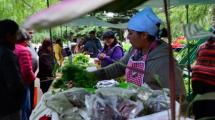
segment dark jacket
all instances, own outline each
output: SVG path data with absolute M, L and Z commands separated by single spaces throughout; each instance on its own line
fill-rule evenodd
M 52 73 L 54 64 L 53 58 L 52 54 L 47 51 L 48 50 L 42 50 L 42 49 L 38 52 L 39 58 L 39 72 L 37 76 L 39 78 L 42 80 L 44 80 L 48 77 L 53 77 Z
M 21 78 L 21 74 L 18 62 L 18 59 L 11 49 L 4 47 L 0 45 L 0 97 L 1 95 L 0 104 L 0 118 L 2 118 L 2 117 L 16 112 L 21 109 L 21 104 L 23 100 L 24 86 Z
M 89 57 L 91 57 L 95 58 L 98 54 L 99 53 L 99 49 L 98 49 L 95 41 L 93 40 L 88 39 L 84 45 L 84 52 L 85 52 L 91 56 Z

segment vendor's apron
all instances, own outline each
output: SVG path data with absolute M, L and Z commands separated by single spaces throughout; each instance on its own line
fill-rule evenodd
M 144 76 L 145 66 L 148 55 L 149 52 L 154 49 L 157 45 L 157 43 L 155 42 L 153 42 L 150 47 L 149 51 L 138 61 L 133 61 L 132 57 L 133 59 L 133 57 L 137 52 L 137 50 L 134 51 L 129 60 L 127 65 L 128 67 L 126 69 L 126 76 L 127 82 L 132 83 L 138 86 L 142 86 L 144 82 Z M 137 71 L 138 70 L 133 70 L 129 68 L 134 68 L 139 70 Z M 139 71 L 143 71 L 143 73 L 137 72 Z

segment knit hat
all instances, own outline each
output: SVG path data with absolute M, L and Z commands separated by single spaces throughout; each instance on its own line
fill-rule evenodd
M 146 32 L 151 35 L 154 36 L 156 36 L 159 28 L 158 29 L 157 24 L 160 24 L 161 22 L 161 21 L 155 14 L 150 7 L 146 7 L 146 8 L 135 15 L 129 20 L 128 25 L 128 29 L 133 30 L 139 32 Z

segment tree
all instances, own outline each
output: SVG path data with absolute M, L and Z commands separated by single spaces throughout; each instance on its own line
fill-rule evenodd
M 212 24 L 212 14 L 215 14 L 215 12 L 212 13 L 212 11 L 213 5 L 189 5 L 189 22 L 198 24 L 205 28 L 206 30 L 210 28 Z M 183 24 L 186 24 L 186 10 L 185 6 L 178 6 L 180 7 L 175 7 L 171 9 L 170 10 L 171 28 L 173 36 L 174 37 L 182 36 L 183 34 L 183 30 L 182 28 Z M 164 14 L 161 10 L 157 9 L 155 10 L 162 19 L 164 22 L 165 20 L 165 16 Z
M 0 0 L 0 18 L 3 19 L 11 19 L 16 21 L 17 23 L 22 24 L 28 16 L 29 16 L 37 12 L 42 9 L 47 7 L 46 2 L 46 0 Z M 49 0 L 51 5 L 57 2 L 59 0 Z

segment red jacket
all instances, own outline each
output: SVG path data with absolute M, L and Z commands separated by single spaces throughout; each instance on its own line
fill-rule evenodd
M 18 57 L 20 67 L 21 71 L 22 79 L 23 79 L 25 84 L 28 85 L 29 85 L 36 79 L 35 75 L 33 71 L 32 64 L 32 59 L 31 54 L 28 48 L 26 43 L 22 42 L 24 43 L 20 43 L 16 44 L 16 46 L 14 52 Z

